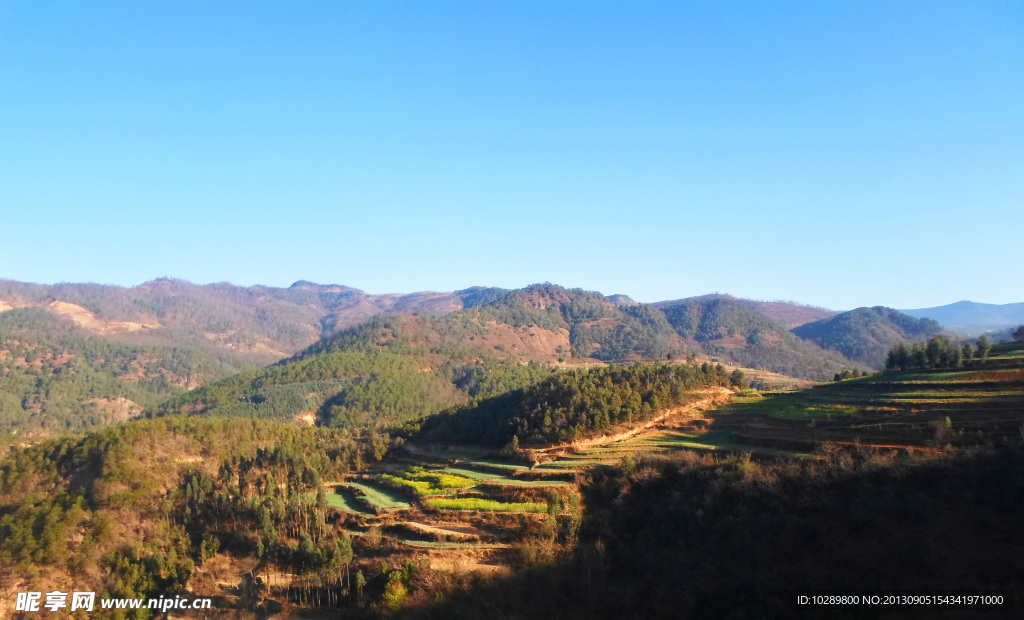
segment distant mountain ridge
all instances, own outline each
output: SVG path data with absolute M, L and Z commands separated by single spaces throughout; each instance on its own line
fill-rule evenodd
M 789 330 L 801 325 L 834 316 L 837 312 L 832 310 L 793 302 L 775 301 L 768 302 L 739 298 L 724 294 L 711 294 L 675 300 L 668 300 L 654 303 L 655 306 L 663 309 L 670 306 L 677 305 L 692 301 L 701 301 L 719 299 L 731 300 L 749 307 L 772 319 Z
M 655 304 L 639 303 L 622 294 L 608 295 L 544 283 L 514 290 L 474 286 L 460 291 L 373 295 L 348 286 L 299 281 L 286 288 L 222 283 L 203 285 L 163 278 L 129 288 L 91 284 L 40 285 L 0 279 L 0 316 L 8 334 L 0 347 L 0 362 L 10 369 L 10 392 L 0 405 L 0 431 L 18 429 L 45 432 L 60 425 L 70 429 L 106 423 L 113 415 L 132 417 L 170 398 L 177 410 L 197 412 L 213 409 L 260 417 L 334 420 L 343 425 L 362 428 L 373 418 L 386 426 L 411 422 L 416 411 L 435 411 L 467 400 L 503 381 L 507 387 L 565 364 L 679 360 L 695 355 L 710 357 L 712 361 L 820 381 L 859 364 L 789 332 L 788 326 L 835 314 L 828 310 L 781 302 L 760 302 L 713 295 Z M 479 368 L 507 367 L 492 380 Z M 49 397 L 51 386 L 62 386 L 63 401 Z M 74 403 L 98 398 L 97 405 L 84 409 Z M 109 416 L 105 411 L 126 400 L 131 402 Z M 44 345 L 45 357 L 32 352 Z M 198 394 L 182 392 L 200 386 Z
M 933 319 L 950 331 L 972 335 L 993 331 L 997 331 L 1024 325 L 1024 302 L 999 305 L 973 302 L 965 300 L 942 306 L 928 308 L 900 310 L 905 314 L 915 317 Z
M 258 372 L 242 374 L 209 384 L 165 403 L 161 411 L 283 419 L 306 419 L 344 428 L 414 429 L 422 419 L 450 407 L 528 385 L 554 371 L 554 367 L 609 362 L 684 360 L 689 354 L 710 355 L 723 362 L 822 380 L 856 365 L 837 353 L 803 341 L 768 317 L 733 299 L 691 301 L 661 310 L 649 304 L 629 303 L 594 292 L 548 284 L 538 284 L 500 294 L 490 301 L 456 311 L 434 315 L 379 314 L 368 321 L 322 339 L 294 355 Z
M 0 280 L 0 312 L 21 307 L 37 307 L 69 319 L 85 330 L 117 341 L 148 345 L 178 345 L 186 343 L 197 348 L 224 353 L 238 359 L 262 364 L 271 363 L 305 348 L 322 337 L 361 323 L 378 314 L 441 314 L 488 302 L 507 292 L 505 289 L 478 287 L 447 293 L 423 292 L 400 294 L 372 295 L 351 287 L 299 281 L 287 288 L 260 286 L 243 287 L 225 283 L 198 285 L 182 280 L 162 278 L 129 288 L 86 283 L 45 285 Z
M 438 314 L 486 303 L 506 293 L 504 289 L 477 287 L 453 293 L 415 293 L 407 295 L 371 295 L 350 287 L 299 282 L 287 288 L 237 286 L 225 283 L 202 285 L 163 278 L 129 288 L 91 284 L 40 285 L 0 279 L 0 434 L 10 432 L 30 436 L 87 428 L 135 417 L 174 396 L 212 380 L 281 360 L 331 334 L 365 322 L 380 314 Z
M 35 436 L 99 426 L 153 412 L 181 412 L 315 422 L 348 428 L 413 429 L 425 416 L 507 390 L 525 387 L 565 366 L 693 360 L 693 354 L 708 361 L 820 381 L 848 369 L 880 366 L 885 353 L 894 343 L 920 341 L 942 330 L 934 320 L 916 318 L 888 308 L 862 308 L 844 313 L 787 302 L 764 302 L 717 294 L 646 304 L 622 294 L 609 295 L 545 283 L 514 290 L 479 286 L 456 291 L 374 295 L 347 286 L 299 281 L 286 288 L 221 283 L 204 285 L 163 278 L 129 288 L 91 284 L 40 285 L 0 279 L 0 431 Z M 1015 306 L 983 308 L 1013 324 Z M 980 304 L 952 304 L 969 313 Z
M 940 324 L 932 319 L 919 319 L 890 308 L 877 306 L 870 308 L 859 308 L 794 328 L 793 333 L 802 338 L 813 341 L 825 348 L 840 352 L 848 358 L 878 368 L 882 366 L 885 355 L 893 345 L 923 340 L 942 331 Z
M 471 308 L 504 305 L 507 318 L 517 325 L 526 307 L 555 308 L 562 316 L 558 325 L 568 330 L 574 356 L 603 360 L 656 359 L 690 350 L 706 351 L 734 363 L 747 363 L 788 374 L 819 377 L 807 364 L 778 363 L 781 357 L 761 346 L 758 354 L 738 354 L 748 343 L 722 348 L 723 342 L 697 339 L 668 322 L 662 310 L 688 302 L 728 300 L 715 308 L 742 306 L 774 323 L 760 331 L 781 334 L 773 340 L 790 349 L 803 346 L 786 335 L 787 329 L 835 314 L 829 310 L 785 302 L 763 302 L 716 294 L 646 305 L 621 294 L 606 295 L 544 284 L 517 290 L 478 286 L 458 291 L 373 295 L 345 285 L 315 283 L 301 280 L 286 288 L 259 286 L 244 287 L 225 283 L 198 285 L 181 280 L 162 278 L 129 288 L 91 284 L 40 285 L 0 279 L 0 311 L 26 306 L 40 308 L 69 320 L 85 330 L 111 340 L 136 345 L 185 346 L 245 363 L 269 364 L 284 359 L 325 338 L 384 314 L 437 316 Z M 820 356 L 822 352 L 805 348 L 797 357 Z M 742 322 L 750 322 L 733 311 L 727 314 Z
M 664 312 L 669 322 L 681 336 L 699 343 L 708 354 L 724 359 L 728 363 L 754 368 L 764 368 L 792 376 L 825 379 L 854 365 L 840 354 L 826 350 L 814 343 L 802 340 L 756 305 L 726 295 L 710 295 L 657 304 Z

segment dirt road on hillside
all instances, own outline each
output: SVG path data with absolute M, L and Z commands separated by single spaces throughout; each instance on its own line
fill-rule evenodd
M 632 438 L 662 423 L 667 419 L 729 402 L 734 394 L 732 390 L 722 387 L 718 387 L 694 392 L 698 394 L 706 394 L 706 397 L 679 407 L 666 410 L 640 426 L 612 435 L 607 435 L 563 443 L 543 448 L 530 448 L 538 454 L 545 454 L 550 452 L 597 447 Z

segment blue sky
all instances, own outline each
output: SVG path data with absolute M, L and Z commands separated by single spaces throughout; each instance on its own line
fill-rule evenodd
M 762 299 L 788 299 L 840 309 L 864 305 L 923 307 L 967 299 L 992 303 L 1024 301 L 1024 4 L 1019 2 L 340 2 L 41 2 L 5 0 L 0 9 L 0 277 L 40 282 L 87 281 L 132 285 L 160 276 L 285 286 L 299 279 L 350 285 L 375 293 L 459 289 L 478 284 L 511 287 L 546 281 L 653 301 L 716 292 Z

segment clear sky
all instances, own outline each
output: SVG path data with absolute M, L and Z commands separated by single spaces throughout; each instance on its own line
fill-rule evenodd
M 653 301 L 716 292 L 761 299 L 788 299 L 840 309 L 866 305 L 925 307 L 966 299 L 993 304 L 1024 300 L 1024 2 L 1009 1 L 691 2 L 385 2 L 184 2 L 4 0 L 0 2 L 0 277 L 38 282 L 85 281 L 132 285 L 157 277 L 285 286 L 299 279 L 350 285 L 374 293 L 456 289 L 476 285 L 515 287 L 546 281 Z

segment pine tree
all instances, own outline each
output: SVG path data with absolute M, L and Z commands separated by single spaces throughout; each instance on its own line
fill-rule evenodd
M 992 348 L 992 345 L 987 335 L 982 334 L 977 341 L 977 357 L 982 361 L 986 361 Z

